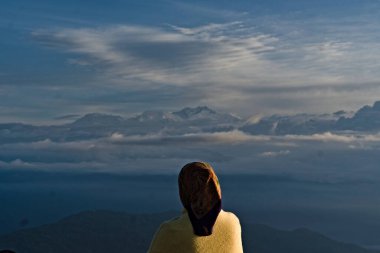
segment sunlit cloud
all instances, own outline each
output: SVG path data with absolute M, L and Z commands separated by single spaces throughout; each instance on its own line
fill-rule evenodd
M 274 50 L 274 44 L 279 40 L 273 36 L 253 31 L 239 22 L 223 24 L 213 24 L 192 28 L 187 28 L 175 26 L 169 26 L 165 28 L 124 25 L 94 28 L 85 28 L 71 29 L 65 28 L 58 30 L 37 30 L 32 33 L 33 37 L 43 45 L 79 55 L 84 59 L 69 60 L 73 64 L 87 65 L 91 64 L 104 67 L 105 72 L 116 81 L 138 79 L 156 82 L 164 82 L 179 85 L 194 83 L 216 82 L 224 80 L 218 76 L 225 71 L 237 70 L 248 64 L 251 67 L 265 65 L 259 54 Z M 251 77 L 245 77 L 245 83 Z M 253 74 L 259 74 L 256 69 Z
M 259 156 L 263 157 L 267 157 L 271 158 L 275 157 L 289 154 L 291 152 L 288 150 L 281 150 L 279 151 L 268 151 L 260 153 Z
M 110 141 L 116 144 L 137 144 L 152 145 L 173 144 L 177 144 L 181 143 L 182 145 L 191 144 L 203 144 L 207 145 L 212 144 L 236 144 L 244 142 L 261 142 L 270 140 L 270 136 L 256 136 L 247 134 L 237 130 L 227 132 L 203 133 L 195 133 L 179 135 L 174 135 L 174 136 L 158 134 L 151 135 L 129 136 L 125 136 L 119 133 L 113 133 L 109 138 Z
M 120 91 L 139 88 L 152 96 L 149 90 L 153 87 L 159 88 L 166 84 L 176 87 L 197 100 L 199 104 L 206 104 L 220 108 L 241 111 L 247 115 L 247 106 L 257 108 L 256 113 L 300 111 L 299 107 L 311 111 L 339 110 L 343 99 L 351 106 L 376 99 L 376 94 L 380 88 L 377 82 L 379 76 L 374 71 L 375 65 L 365 67 L 364 61 L 373 62 L 373 54 L 367 51 L 351 37 L 344 38 L 316 38 L 312 43 L 305 38 L 297 38 L 296 42 L 285 36 L 273 33 L 261 31 L 247 22 L 234 21 L 225 23 L 209 23 L 199 26 L 185 27 L 171 24 L 160 26 L 147 26 L 126 24 L 102 26 L 91 28 L 69 28 L 39 29 L 32 32 L 32 37 L 42 45 L 68 54 L 68 63 L 96 70 L 97 83 L 107 83 Z M 354 72 L 368 73 L 359 80 Z M 181 102 L 172 97 L 171 104 L 177 104 Z M 285 26 L 283 33 L 291 32 Z M 149 103 L 147 98 L 143 103 Z M 377 50 L 376 46 L 370 50 Z
M 252 135 L 235 130 L 223 132 L 180 134 L 169 135 L 162 133 L 135 135 L 129 135 L 118 132 L 111 133 L 106 137 L 84 140 L 59 142 L 48 139 L 38 141 L 4 144 L 0 144 L 1 154 L 0 165 L 2 169 L 15 169 L 79 171 L 101 171 L 131 173 L 142 171 L 146 173 L 154 173 L 158 172 L 151 166 L 154 164 L 165 169 L 165 173 L 172 173 L 176 171 L 177 167 L 185 161 L 200 160 L 206 160 L 214 163 L 226 173 L 259 173 L 280 174 L 285 172 L 300 178 L 306 177 L 310 180 L 346 180 L 358 177 L 353 171 L 361 164 L 359 157 L 370 162 L 361 166 L 363 170 L 373 171 L 380 146 L 380 135 L 375 133 L 333 133 L 329 132 L 309 135 L 287 135 L 281 136 L 259 135 Z M 346 156 L 353 157 L 350 164 Z
M 330 132 L 326 132 L 322 134 L 302 135 L 287 135 L 283 137 L 279 137 L 292 141 L 311 141 L 332 142 L 343 142 L 341 143 L 362 142 L 364 143 L 369 142 L 380 142 L 380 134 L 335 134 Z

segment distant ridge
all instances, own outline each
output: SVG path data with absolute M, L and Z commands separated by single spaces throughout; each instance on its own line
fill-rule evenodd
M 39 253 L 43 252 L 66 253 L 118 253 L 122 252 L 135 253 L 146 252 L 153 235 L 160 223 L 177 215 L 177 212 L 170 212 L 151 214 L 130 214 L 121 212 L 103 211 L 86 211 L 63 219 L 55 223 L 34 228 L 17 231 L 0 237 L 0 249 L 12 249 L 19 253 Z M 257 224 L 248 224 L 242 223 L 244 252 L 261 253 L 378 253 L 380 252 L 367 250 L 355 245 L 338 242 L 330 239 L 318 233 L 305 229 L 298 229 L 291 231 L 278 230 L 265 225 Z
M 380 101 L 376 101 L 372 106 L 365 106 L 358 110 L 354 115 L 354 116 L 349 118 L 343 117 L 340 118 L 337 123 L 337 128 L 345 130 L 368 131 L 376 131 L 380 129 Z
M 197 115 L 201 114 L 206 115 L 215 114 L 217 113 L 206 106 L 200 106 L 193 108 L 187 107 L 179 111 L 175 112 L 172 113 L 184 119 L 188 119 Z
M 263 117 L 255 117 L 241 118 L 230 113 L 218 112 L 206 106 L 188 107 L 172 112 L 167 112 L 158 110 L 146 111 L 128 118 L 116 115 L 100 113 L 90 113 L 78 118 L 70 123 L 58 125 L 49 125 L 37 126 L 19 123 L 6 123 L 0 124 L 0 139 L 2 144 L 9 143 L 43 141 L 47 139 L 58 142 L 108 138 L 115 132 L 125 136 L 132 135 L 150 135 L 161 134 L 167 136 L 172 136 L 188 134 L 211 133 L 238 131 L 251 135 L 308 135 L 329 132 L 339 134 L 344 134 L 348 132 L 369 133 L 376 133 L 380 131 L 380 101 L 376 101 L 372 106 L 365 106 L 353 113 L 342 110 L 334 113 L 318 114 L 274 115 Z
M 71 125 L 74 126 L 88 127 L 101 126 L 105 126 L 118 124 L 122 123 L 124 119 L 120 116 L 98 113 L 90 113 L 74 121 Z

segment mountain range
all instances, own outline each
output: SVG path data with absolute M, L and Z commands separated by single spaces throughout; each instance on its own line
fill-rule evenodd
M 120 212 L 98 210 L 94 211 L 87 211 L 67 217 L 55 223 L 34 228 L 20 230 L 0 237 L 0 249 L 12 249 L 19 253 L 96 253 L 100 252 L 115 253 L 125 252 L 132 253 L 146 252 L 153 236 L 160 223 L 175 216 L 176 212 L 170 212 L 151 214 L 131 214 Z M 303 228 L 290 231 L 280 230 L 261 224 L 247 224 L 242 222 L 242 231 L 244 252 L 265 253 L 345 253 L 378 253 L 378 251 L 367 250 L 356 245 L 335 241 L 313 231 Z
M 256 119 L 244 118 L 228 113 L 217 112 L 206 106 L 188 107 L 175 112 L 153 111 L 146 111 L 133 117 L 127 118 L 115 115 L 96 113 L 87 114 L 69 123 L 58 125 L 50 125 L 38 126 L 20 123 L 6 123 L 0 124 L 0 137 L 1 143 L 31 142 L 42 141 L 47 139 L 57 142 L 84 140 L 108 137 L 114 133 L 118 133 L 126 136 L 131 135 L 145 135 L 150 134 L 175 135 L 223 132 L 238 130 L 250 135 L 284 135 L 291 134 L 302 135 L 329 132 L 375 132 L 380 130 L 380 101 L 376 101 L 372 106 L 365 106 L 353 113 L 342 111 L 329 114 L 307 114 L 285 115 L 273 115 Z

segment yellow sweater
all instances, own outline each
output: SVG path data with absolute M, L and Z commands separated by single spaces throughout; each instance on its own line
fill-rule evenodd
M 148 253 L 242 253 L 243 251 L 241 237 L 241 227 L 238 218 L 232 213 L 221 210 L 214 225 L 212 235 L 208 236 L 198 236 L 193 233 L 193 229 L 190 220 L 186 211 L 183 211 L 181 216 L 178 217 L 163 223 L 156 233 L 149 248 Z

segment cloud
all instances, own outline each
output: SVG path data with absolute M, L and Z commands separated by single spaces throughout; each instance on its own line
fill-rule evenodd
M 289 154 L 291 152 L 288 150 L 281 150 L 279 151 L 267 151 L 259 154 L 259 156 L 266 157 L 275 157 Z
M 252 64 L 256 65 L 261 61 L 258 54 L 273 50 L 277 38 L 267 34 L 254 33 L 240 22 L 234 22 L 223 24 L 213 24 L 192 28 L 187 28 L 175 26 L 171 26 L 164 28 L 140 26 L 123 25 L 95 28 L 66 28 L 59 30 L 37 30 L 32 33 L 33 38 L 43 45 L 79 55 L 84 59 L 70 60 L 71 63 L 85 65 L 91 64 L 104 67 L 107 73 L 120 79 L 139 79 L 148 81 L 172 83 L 177 85 L 191 82 L 208 82 L 221 80 L 215 74 L 225 70 L 238 69 L 245 64 Z
M 380 140 L 380 134 L 345 134 L 329 133 L 310 135 L 265 136 L 255 136 L 236 131 L 229 132 L 185 134 L 168 136 L 162 133 L 143 135 L 126 135 L 119 132 L 114 132 L 107 137 L 81 141 L 57 142 L 48 139 L 36 142 L 5 144 L 0 145 L 0 168 L 5 169 L 24 169 L 53 171 L 57 170 L 70 171 L 102 171 L 124 173 L 176 173 L 181 166 L 187 162 L 199 160 L 209 161 L 223 173 L 233 173 L 283 175 L 285 174 L 296 178 L 320 181 L 343 181 L 347 180 L 372 179 L 367 175 L 373 175 L 377 173 L 378 156 Z
M 31 167 L 31 164 L 23 161 L 22 160 L 17 158 L 17 159 L 14 160 L 9 163 L 10 166 L 17 167 Z
M 338 61 L 345 57 L 351 48 L 352 44 L 352 43 L 348 42 L 330 41 L 325 41 L 325 42 L 308 45 L 303 49 L 309 53 L 305 56 L 308 57 L 313 57 L 312 61 L 313 60 L 316 60 L 325 62 L 329 63 L 331 61 Z
M 280 137 L 280 139 L 284 138 L 282 139 L 293 141 L 310 141 L 331 142 L 338 142 L 347 143 L 356 142 L 360 143 L 375 142 L 380 142 L 380 134 L 343 134 L 345 133 L 339 134 L 335 134 L 330 132 L 326 132 L 322 134 L 302 135 L 287 135 L 283 137 Z
M 205 133 L 198 133 L 186 134 L 174 136 L 170 136 L 159 134 L 148 135 L 130 136 L 125 136 L 119 133 L 114 133 L 109 137 L 109 141 L 113 143 L 120 144 L 128 144 L 151 145 L 174 144 L 180 143 L 184 145 L 189 144 L 207 145 L 212 144 L 235 144 L 245 142 L 261 142 L 270 140 L 270 136 L 255 136 L 247 134 L 237 130 L 227 132 Z
M 79 141 L 57 142 L 55 142 L 49 139 L 44 139 L 46 140 L 31 142 L 25 142 L 13 144 L 4 144 L 0 145 L 2 147 L 8 149 L 24 149 L 43 150 L 47 150 L 51 151 L 59 149 L 74 150 L 78 151 L 81 150 L 86 150 L 94 148 L 96 143 L 97 143 L 97 140 Z
M 221 109 L 236 111 L 247 116 L 254 114 L 311 112 L 315 113 L 340 110 L 343 103 L 350 109 L 377 99 L 376 95 L 379 89 L 376 58 L 371 50 L 377 51 L 378 47 L 370 40 L 360 42 L 360 36 L 350 36 L 339 33 L 326 37 L 321 36 L 317 29 L 326 29 L 326 25 L 330 25 L 332 30 L 344 29 L 328 20 L 317 21 L 317 27 L 294 20 L 278 20 L 275 16 L 264 20 L 250 17 L 241 22 L 211 23 L 205 22 L 204 25 L 187 27 L 171 24 L 160 26 L 133 25 L 127 24 L 74 28 L 39 29 L 32 32 L 32 38 L 45 46 L 67 54 L 67 62 L 93 71 L 92 80 L 81 82 L 81 87 L 86 90 L 95 85 L 100 95 L 91 90 L 92 97 L 84 100 L 100 104 L 111 103 L 110 107 L 121 111 L 122 103 L 128 103 L 132 106 L 160 107 L 171 108 L 179 104 L 188 105 L 206 104 Z M 84 101 L 73 93 L 66 96 L 77 103 Z M 135 90 L 145 96 L 130 96 Z M 358 33 L 357 28 L 352 26 L 353 35 Z M 161 92 L 165 99 L 154 99 L 160 96 Z M 168 94 L 168 89 L 177 91 Z M 247 108 L 255 108 L 254 112 Z
M 83 68 L 95 69 L 95 80 L 91 80 L 90 85 L 99 84 L 101 90 L 105 83 L 113 88 L 116 94 L 125 93 L 126 89 L 135 90 L 137 86 L 151 98 L 155 95 L 149 90 L 153 87 L 160 89 L 164 84 L 176 88 L 182 94 L 188 94 L 201 104 L 247 113 L 247 107 L 257 108 L 255 113 L 266 113 L 301 112 L 301 109 L 316 112 L 341 109 L 342 100 L 352 108 L 375 99 L 375 92 L 379 90 L 378 77 L 375 70 L 374 56 L 359 43 L 357 37 L 342 36 L 323 38 L 315 33 L 311 35 L 304 31 L 292 36 L 291 29 L 274 18 L 271 22 L 282 28 L 282 34 L 259 29 L 248 21 L 244 22 L 210 23 L 201 26 L 185 27 L 176 25 L 156 26 L 128 25 L 111 25 L 92 28 L 71 28 L 43 29 L 32 31 L 32 37 L 42 45 L 68 53 L 69 64 L 78 64 Z M 184 102 L 173 95 L 166 104 L 161 100 L 160 107 Z M 287 21 L 301 30 L 306 28 L 294 21 Z M 90 100 L 107 103 L 113 99 L 105 101 L 99 96 Z M 143 103 L 149 103 L 150 99 L 138 98 Z M 376 47 L 367 41 L 368 46 L 377 51 Z M 358 72 L 368 74 L 358 76 Z

